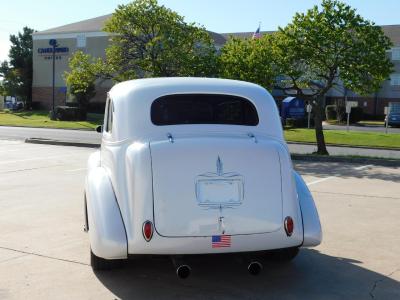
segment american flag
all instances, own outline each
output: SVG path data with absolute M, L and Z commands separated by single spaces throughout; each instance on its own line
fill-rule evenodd
M 218 235 L 216 236 L 212 236 L 212 248 L 218 248 L 231 247 L 231 236 L 229 235 Z
M 254 39 L 262 38 L 261 37 L 260 26 L 262 25 L 259 25 L 259 26 L 255 32 L 254 33 L 252 37 Z

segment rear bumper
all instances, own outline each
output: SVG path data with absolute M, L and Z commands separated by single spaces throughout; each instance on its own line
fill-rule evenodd
M 298 247 L 302 245 L 303 241 L 303 233 L 300 222 L 291 237 L 287 236 L 283 228 L 278 231 L 269 233 L 242 235 L 237 235 L 231 236 L 231 246 L 222 248 L 212 248 L 212 237 L 163 237 L 155 233 L 151 241 L 146 243 L 143 238 L 130 244 L 128 248 L 134 250 L 127 253 L 130 255 L 144 254 L 159 255 L 186 255 L 209 254 L 252 252 L 280 249 L 285 248 Z
M 144 259 L 162 258 L 168 259 L 172 258 L 182 262 L 189 262 L 192 260 L 194 261 L 198 259 L 219 258 L 223 257 L 226 258 L 232 258 L 236 257 L 241 258 L 249 258 L 254 259 L 264 257 L 269 254 L 272 254 L 278 251 L 294 248 L 301 248 L 301 244 L 293 247 L 282 248 L 269 250 L 252 251 L 236 252 L 215 253 L 193 254 L 179 254 L 175 255 L 165 254 L 128 254 L 128 259 L 139 259 L 143 258 Z

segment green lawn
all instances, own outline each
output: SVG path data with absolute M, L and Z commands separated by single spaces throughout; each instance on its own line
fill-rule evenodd
M 324 132 L 325 140 L 327 144 L 339 144 L 355 146 L 363 146 L 380 147 L 384 148 L 388 147 L 393 148 L 400 148 L 400 134 L 392 133 L 386 134 L 382 133 L 370 132 L 361 132 L 349 131 L 351 132 L 336 130 L 325 130 Z M 298 142 L 310 142 L 314 143 L 316 142 L 314 129 L 285 129 L 284 133 L 287 141 Z
M 72 129 L 91 130 L 95 128 L 103 123 L 103 114 L 88 114 L 88 121 L 53 121 L 49 119 L 47 111 L 25 111 L 16 113 L 8 112 L 0 112 L 0 125 L 5 126 L 12 126 L 35 127 L 53 128 Z

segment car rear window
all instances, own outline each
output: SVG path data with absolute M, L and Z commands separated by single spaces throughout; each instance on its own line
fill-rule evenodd
M 250 101 L 244 98 L 230 95 L 208 94 L 178 94 L 164 96 L 157 99 L 152 103 L 151 110 L 151 119 L 153 124 L 161 126 L 167 125 L 200 124 L 220 124 L 233 125 L 254 126 L 258 125 L 259 120 L 256 108 Z

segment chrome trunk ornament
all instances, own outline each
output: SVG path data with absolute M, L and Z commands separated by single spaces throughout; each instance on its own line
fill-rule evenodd
M 242 175 L 236 172 L 230 172 L 224 173 L 222 158 L 218 155 L 216 162 L 216 172 L 207 172 L 196 177 L 195 182 L 195 190 L 196 196 L 199 206 L 209 209 L 214 209 L 233 208 L 242 204 L 244 197 L 244 179 Z

